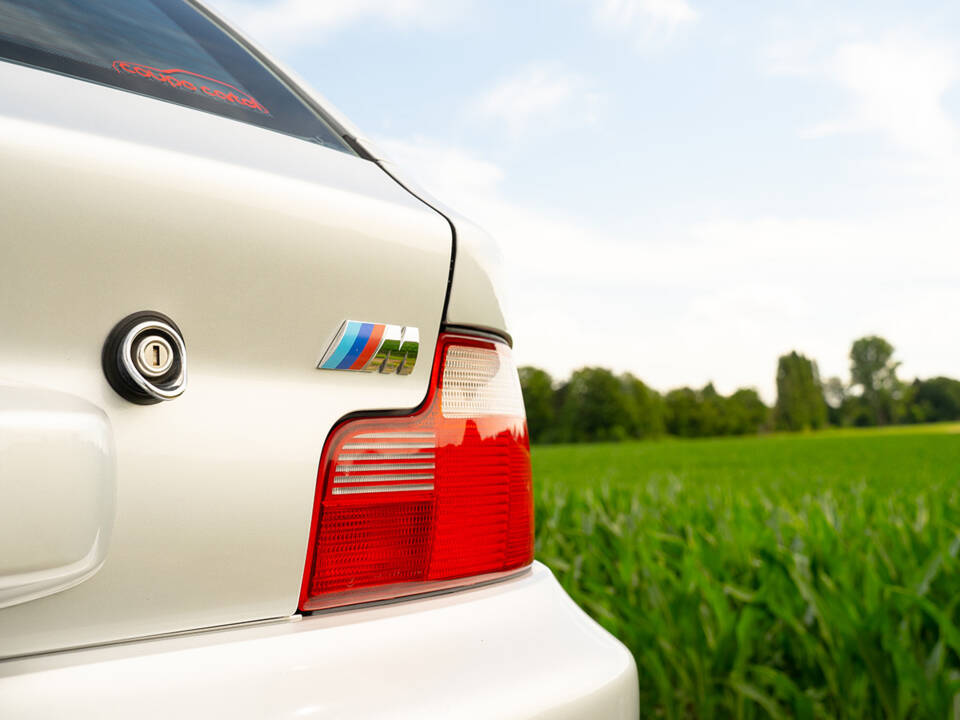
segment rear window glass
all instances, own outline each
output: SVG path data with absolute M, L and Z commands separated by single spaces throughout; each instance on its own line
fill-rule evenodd
M 262 63 L 196 7 L 183 0 L 0 0 L 0 58 L 25 64 L 177 103 L 318 143 L 349 153 L 349 148 L 330 126 Z

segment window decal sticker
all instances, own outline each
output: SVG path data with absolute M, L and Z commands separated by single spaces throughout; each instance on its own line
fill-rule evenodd
M 119 73 L 125 73 L 156 81 L 187 92 L 205 95 L 228 104 L 237 105 L 269 115 L 269 111 L 251 95 L 228 83 L 182 69 L 160 69 L 138 63 L 117 60 L 111 65 Z

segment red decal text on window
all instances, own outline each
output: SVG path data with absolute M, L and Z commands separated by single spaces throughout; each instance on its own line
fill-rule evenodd
M 228 104 L 239 105 L 269 115 L 268 110 L 252 96 L 225 82 L 182 69 L 159 69 L 141 64 L 117 60 L 113 64 L 113 68 L 119 73 L 131 74 L 189 92 L 196 94 L 202 94 Z

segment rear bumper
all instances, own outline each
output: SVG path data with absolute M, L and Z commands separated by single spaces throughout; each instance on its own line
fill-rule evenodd
M 32 657 L 0 662 L 0 718 L 161 718 L 182 717 L 283 718 L 630 718 L 638 717 L 637 673 L 631 654 L 573 604 L 545 567 L 536 563 L 530 573 L 486 587 L 389 605 L 328 613 L 297 619 Z

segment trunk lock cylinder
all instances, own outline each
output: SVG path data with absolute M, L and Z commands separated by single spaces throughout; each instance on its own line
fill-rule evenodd
M 122 320 L 112 329 L 105 342 L 102 354 L 102 367 L 107 380 L 116 392 L 130 402 L 146 405 L 174 399 L 184 392 L 186 385 L 186 349 L 181 331 L 173 320 L 159 312 L 142 311 L 131 314 Z
M 162 377 L 172 366 L 174 359 L 174 350 L 169 341 L 163 336 L 154 334 L 145 337 L 137 342 L 136 352 L 134 356 L 137 370 L 150 378 Z

